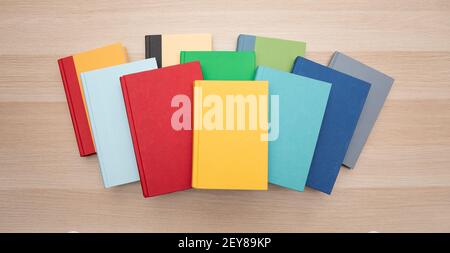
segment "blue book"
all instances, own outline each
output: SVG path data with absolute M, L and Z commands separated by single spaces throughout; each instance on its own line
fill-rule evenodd
M 148 59 L 101 69 L 82 73 L 81 76 L 90 123 L 97 153 L 104 185 L 107 188 L 140 180 L 131 136 L 120 81 L 121 76 L 133 73 L 155 69 L 157 66 L 155 58 Z
M 306 184 L 307 186 L 331 195 L 331 193 L 350 142 L 366 100 L 370 88 L 370 84 L 366 82 L 309 60 L 302 57 L 297 57 L 295 61 L 292 73 L 311 78 L 331 83 L 332 86 L 326 110 L 315 151 L 313 159 Z
M 278 118 L 278 138 L 269 141 L 269 182 L 281 186 L 303 192 L 315 150 L 331 87 L 330 83 L 325 82 L 277 70 L 267 67 L 260 66 L 257 70 L 255 80 L 268 80 L 269 84 L 269 90 L 271 107 L 274 102 L 273 96 L 278 96 L 279 107 L 278 115 L 273 115 L 278 112 L 269 111 L 270 132 L 274 132 L 273 125 Z

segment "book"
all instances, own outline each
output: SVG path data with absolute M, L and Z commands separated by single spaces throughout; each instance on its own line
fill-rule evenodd
M 237 47 L 237 51 L 255 51 L 256 55 L 256 66 L 261 66 L 259 65 L 270 67 L 287 72 L 291 72 L 294 61 L 297 56 L 305 56 L 306 44 L 305 42 L 272 38 L 241 34 L 238 38 Z
M 127 62 L 127 53 L 125 48 L 119 43 L 114 44 L 88 51 L 83 52 L 59 59 L 58 63 L 63 84 L 75 134 L 80 156 L 87 156 L 95 153 L 95 148 L 92 136 L 87 109 L 85 102 L 83 88 L 80 77 L 80 73 L 106 67 L 122 64 Z
M 149 197 L 184 190 L 191 188 L 192 174 L 192 147 L 191 104 L 193 93 L 193 86 L 194 80 L 203 80 L 199 62 L 193 62 L 122 76 L 121 85 L 137 163 L 143 195 Z M 178 123 L 182 124 L 183 128 L 177 128 Z
M 356 164 L 357 161 L 381 111 L 385 101 L 389 93 L 394 82 L 393 78 L 352 58 L 340 52 L 335 52 L 329 64 L 329 67 L 341 72 L 365 81 L 371 84 L 369 92 L 364 106 L 344 159 L 343 164 L 352 169 Z
M 345 74 L 302 57 L 297 57 L 293 68 L 292 73 L 311 78 L 331 83 L 332 85 L 325 113 L 315 151 L 308 176 L 306 186 L 313 188 L 328 194 L 331 194 L 334 185 L 346 152 L 365 102 L 370 87 L 369 83 Z
M 180 62 L 183 63 L 195 61 L 200 61 L 204 80 L 253 80 L 255 72 L 255 53 L 253 52 L 216 51 L 182 51 L 180 57 Z
M 271 97 L 275 96 L 279 96 L 278 127 L 278 138 L 269 142 L 269 183 L 276 184 L 281 186 L 299 191 L 303 191 L 311 164 L 330 92 L 331 84 L 329 83 L 293 74 L 266 67 L 259 66 L 256 75 L 255 80 L 268 80 L 269 84 L 269 93 Z M 274 118 L 272 113 L 271 119 Z
M 263 140 L 263 136 L 267 135 L 268 81 L 230 81 L 196 80 L 194 91 L 194 131 L 192 177 L 192 187 L 202 189 L 263 190 L 267 190 L 268 180 L 268 142 Z
M 145 36 L 145 57 L 150 58 L 155 57 L 159 68 L 178 64 L 180 63 L 180 51 L 212 51 L 212 38 L 211 34 L 159 34 L 157 35 L 149 35 Z
M 81 73 L 81 77 L 84 89 L 86 101 L 88 108 L 90 121 L 104 186 L 107 188 L 132 182 L 139 181 L 139 177 L 134 150 L 129 127 L 120 80 L 121 76 L 128 74 L 140 72 L 157 68 L 156 62 L 154 58 L 148 59 Z

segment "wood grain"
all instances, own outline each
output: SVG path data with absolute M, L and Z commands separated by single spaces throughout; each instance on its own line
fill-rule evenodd
M 120 232 L 337 232 L 450 232 L 450 2 L 446 0 L 314 1 L 165 1 L 31 1 L 1 0 L 0 8 L 0 232 Z M 342 168 L 333 195 L 329 196 L 310 190 L 300 193 L 273 186 L 266 192 L 191 190 L 150 199 L 143 199 L 139 183 L 108 189 L 103 189 L 96 157 L 79 157 L 56 61 L 60 57 L 120 40 L 128 49 L 131 60 L 144 59 L 144 34 L 210 32 L 214 35 L 214 50 L 233 50 L 239 32 L 307 41 L 307 57 L 326 64 L 334 50 L 342 51 L 394 77 L 396 81 L 372 134 L 354 171 Z

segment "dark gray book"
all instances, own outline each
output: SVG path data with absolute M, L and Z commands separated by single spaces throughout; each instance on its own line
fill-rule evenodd
M 369 92 L 361 114 L 343 162 L 344 165 L 350 168 L 354 167 L 366 142 L 382 108 L 392 86 L 394 81 L 394 79 L 354 59 L 339 52 L 335 52 L 329 64 L 329 67 L 367 82 L 371 84 Z

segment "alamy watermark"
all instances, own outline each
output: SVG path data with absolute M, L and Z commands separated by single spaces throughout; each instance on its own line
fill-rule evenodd
M 192 130 L 192 115 L 200 115 L 203 117 L 195 117 L 193 126 L 194 130 L 223 131 L 232 131 L 236 130 L 241 131 L 247 130 L 256 131 L 264 131 L 267 133 L 261 134 L 261 141 L 273 141 L 277 139 L 279 135 L 279 95 L 270 95 L 270 104 L 268 95 L 240 94 L 226 95 L 224 100 L 220 95 L 209 94 L 203 97 L 202 87 L 194 87 L 194 93 L 195 103 L 193 108 L 190 98 L 187 95 L 181 94 L 174 96 L 171 102 L 171 106 L 178 109 L 172 114 L 171 121 L 172 128 L 177 131 L 188 130 Z M 194 111 L 192 114 L 192 107 Z

